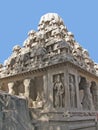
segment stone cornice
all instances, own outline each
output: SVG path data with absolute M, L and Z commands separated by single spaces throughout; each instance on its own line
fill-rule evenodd
M 98 76 L 90 72 L 75 64 L 70 61 L 67 60 L 67 61 L 60 63 L 53 64 L 48 66 L 42 67 L 44 68 L 39 68 L 32 70 L 22 72 L 14 75 L 10 75 L 5 77 L 0 78 L 0 82 L 4 82 L 13 81 L 21 80 L 27 78 L 31 78 L 31 75 L 33 79 L 33 76 L 42 75 L 47 72 L 47 70 L 53 69 L 56 68 L 63 66 L 68 65 L 68 67 L 71 67 L 72 69 L 72 67 L 77 70 L 83 74 L 87 75 L 85 76 L 90 76 L 92 78 L 96 78 L 94 79 L 98 80 Z

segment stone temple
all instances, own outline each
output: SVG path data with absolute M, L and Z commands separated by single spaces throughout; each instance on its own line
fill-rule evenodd
M 98 130 L 98 64 L 91 59 L 87 50 L 83 48 L 79 44 L 75 39 L 73 33 L 69 32 L 62 19 L 55 13 L 48 13 L 41 17 L 38 27 L 37 31 L 32 30 L 28 33 L 28 37 L 24 42 L 22 48 L 18 45 L 14 46 L 12 54 L 4 63 L 4 65 L 0 64 L 0 130 Z

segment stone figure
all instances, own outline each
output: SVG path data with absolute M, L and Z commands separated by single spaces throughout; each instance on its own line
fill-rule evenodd
M 70 104 L 72 108 L 75 108 L 76 106 L 76 91 L 75 86 L 74 75 L 71 75 L 70 73 L 69 78 L 69 83 L 70 97 Z
M 40 102 L 42 99 L 42 98 L 39 92 L 37 94 L 36 101 Z
M 53 87 L 54 95 L 54 107 L 58 107 L 56 108 L 61 107 L 61 108 L 64 107 L 63 99 L 64 97 L 64 91 L 65 91 L 63 83 L 62 83 L 60 75 L 57 75 L 57 77 Z
M 90 92 L 90 83 L 88 81 L 84 80 L 84 87 L 83 85 L 84 95 L 82 101 L 82 103 L 81 103 L 83 107 L 84 110 L 94 110 L 93 101 L 92 100 L 92 96 Z
M 36 101 L 33 101 L 33 106 L 37 108 L 41 108 L 43 106 L 43 102 L 41 94 L 38 92 L 37 93 Z
M 91 82 L 90 92 L 91 92 L 94 106 L 97 111 L 98 109 L 98 87 L 95 82 Z

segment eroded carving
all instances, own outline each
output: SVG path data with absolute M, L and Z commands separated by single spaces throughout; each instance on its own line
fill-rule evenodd
M 94 104 L 93 106 L 92 96 L 90 90 L 90 83 L 91 82 L 87 81 L 84 77 L 81 82 L 81 85 L 79 85 L 83 88 L 84 94 L 82 101 L 82 103 L 81 103 L 83 107 L 84 110 L 94 110 Z
M 61 108 L 64 107 L 64 101 L 63 100 L 65 96 L 65 90 L 64 85 L 61 79 L 61 75 L 59 74 L 54 77 L 55 79 L 53 87 L 54 101 L 54 107 L 58 108 L 61 107 Z
M 36 129 L 48 129 L 47 125 L 51 119 L 55 121 L 56 118 L 58 118 L 56 121 L 60 119 L 60 123 L 63 119 L 64 122 L 67 121 L 69 122 L 71 120 L 65 120 L 65 117 L 63 117 L 63 112 L 65 112 L 66 119 L 72 117 L 72 121 L 76 116 L 94 116 L 92 110 L 98 110 L 98 90 L 97 86 L 98 70 L 98 64 L 92 61 L 87 50 L 82 48 L 79 44 L 75 39 L 73 34 L 67 30 L 67 28 L 64 24 L 63 20 L 56 14 L 49 13 L 43 16 L 42 17 L 38 26 L 38 31 L 31 30 L 28 34 L 28 36 L 24 43 L 22 47 L 18 46 L 19 45 L 14 46 L 12 54 L 6 61 L 3 66 L 0 63 L 0 90 L 4 90 L 10 94 L 4 93 L 4 97 L 1 93 L 0 96 L 0 130 L 31 130 L 31 124 L 29 125 L 30 121 L 27 114 L 30 110 L 32 122 L 35 125 Z M 50 129 L 63 129 L 63 126 L 54 126 Z M 26 107 L 30 107 L 28 111 Z M 44 120 L 46 125 L 44 128 Z M 85 79 L 88 78 L 89 82 Z M 92 79 L 95 82 L 91 82 Z M 86 122 L 89 122 L 88 118 Z M 79 101 L 79 96 L 81 97 Z M 34 119 L 33 121 L 32 116 Z
M 27 101 L 24 99 L 18 97 L 12 96 L 2 92 L 2 94 L 0 91 L 0 130 L 28 130 L 26 129 L 30 130 L 34 130 L 34 128 L 30 121 L 29 113 L 27 112 L 29 112 L 27 106 Z
M 75 76 L 71 74 L 69 74 L 69 83 L 70 97 L 70 102 L 71 108 L 76 108 L 76 102 L 77 104 L 76 97 L 76 91 L 75 80 Z
M 90 91 L 92 95 L 93 103 L 96 110 L 98 110 L 98 85 L 97 87 L 96 82 L 92 81 L 91 84 Z
M 67 28 L 64 24 L 63 20 L 57 14 L 53 13 L 49 13 L 41 17 L 38 27 L 38 31 L 31 30 L 28 34 L 28 36 L 26 40 L 24 42 L 23 47 L 21 47 L 18 45 L 14 46 L 12 55 L 6 60 L 6 64 L 4 66 L 0 67 L 0 77 L 3 77 L 9 75 L 9 76 L 12 75 L 26 71 L 30 71 L 33 66 L 33 69 L 36 69 L 40 63 L 40 67 L 45 67 L 49 65 L 50 64 L 54 64 L 66 61 L 67 60 L 76 64 L 86 70 L 91 72 L 92 73 L 97 74 L 97 66 L 90 58 L 88 53 L 86 49 L 84 49 L 76 42 L 73 34 L 67 30 Z M 47 50 L 44 54 L 42 54 L 43 52 L 43 50 Z M 66 45 L 62 45 L 62 43 L 66 43 Z M 56 56 L 59 55 L 58 59 L 57 60 Z M 48 48 L 51 48 L 51 47 L 53 48 L 48 50 Z M 42 52 L 40 51 L 41 49 L 42 51 Z

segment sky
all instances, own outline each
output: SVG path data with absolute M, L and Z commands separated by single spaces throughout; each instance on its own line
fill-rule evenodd
M 33 29 L 33 30 L 37 30 L 37 27 L 41 16 L 47 13 L 58 13 L 62 18 L 69 31 L 70 31 L 74 34 L 75 38 L 75 39 L 81 46 L 89 51 L 90 56 L 94 61 L 98 63 L 98 55 L 97 57 L 98 49 L 98 0 L 0 0 L 0 63 L 2 63 L 10 56 L 12 52 L 12 48 L 16 45 L 18 45 L 22 46 L 24 41 L 27 37 L 28 32 Z

